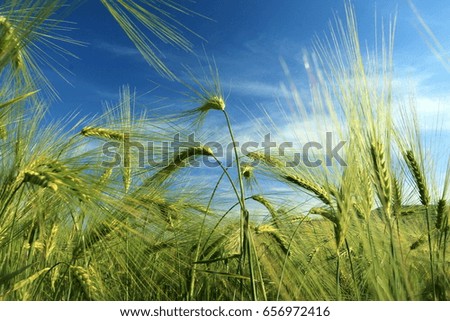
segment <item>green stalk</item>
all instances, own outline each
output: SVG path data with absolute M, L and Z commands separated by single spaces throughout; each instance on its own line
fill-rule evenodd
M 339 249 L 337 249 L 337 253 L 336 268 L 336 297 L 337 301 L 339 301 L 341 300 L 341 296 L 340 277 L 340 256 Z
M 353 282 L 355 287 L 356 295 L 356 300 L 359 301 L 360 301 L 360 294 L 359 287 L 357 282 L 352 259 L 349 245 L 347 239 L 345 239 L 345 244 L 346 248 L 349 258 L 349 262 L 351 270 Z
M 216 184 L 214 188 L 208 203 L 203 219 L 198 239 L 197 244 L 194 262 L 197 262 L 200 254 L 200 245 L 203 234 L 206 218 L 207 215 L 211 205 L 212 201 L 219 186 L 221 181 L 225 175 L 226 171 L 224 171 L 221 175 Z M 188 300 L 192 300 L 194 296 L 195 283 L 196 275 L 196 270 L 193 265 L 191 273 L 191 278 L 190 287 L 188 295 Z
M 437 296 L 436 295 L 436 285 L 435 281 L 434 264 L 434 260 L 432 250 L 433 250 L 432 246 L 431 233 L 430 223 L 429 212 L 429 208 L 427 204 L 426 206 L 426 211 L 425 216 L 427 228 L 428 247 L 429 249 L 430 269 L 431 277 L 432 281 L 433 295 L 433 300 L 436 300 Z
M 249 213 L 245 205 L 245 193 L 244 189 L 242 176 L 240 168 L 240 163 L 238 151 L 230 120 L 228 114 L 225 109 L 223 111 L 227 124 L 231 140 L 232 140 L 234 152 L 240 191 L 241 218 L 241 248 L 245 258 L 246 254 L 248 260 L 250 276 L 251 287 L 252 293 L 252 300 L 256 301 L 257 300 L 255 280 L 253 262 L 251 256 L 251 247 L 249 239 Z

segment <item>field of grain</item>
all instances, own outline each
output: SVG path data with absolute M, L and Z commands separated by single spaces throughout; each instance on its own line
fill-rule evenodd
M 120 101 L 95 118 L 73 117 L 70 129 L 64 121 L 47 123 L 45 116 L 55 93 L 36 63 L 34 55 L 39 47 L 53 41 L 59 42 L 53 49 L 67 55 L 63 44 L 77 42 L 56 34 L 65 27 L 51 17 L 62 8 L 63 1 L 23 1 L 0 6 L 0 261 L 0 300 L 294 300 L 450 300 L 449 217 L 449 199 L 450 169 L 442 179 L 423 145 L 412 99 L 398 108 L 393 91 L 393 24 L 385 28 L 379 56 L 365 59 L 352 6 L 346 6 L 347 18 L 331 30 L 329 39 L 318 39 L 311 51 L 303 55 L 316 79 L 305 98 L 291 86 L 292 104 L 284 109 L 287 114 L 293 109 L 322 129 L 324 114 L 337 140 L 346 141 L 342 149 L 342 162 L 328 163 L 327 155 L 315 154 L 322 166 L 289 165 L 290 155 L 254 150 L 245 154 L 237 147 L 233 121 L 220 82 L 219 69 L 211 58 L 204 79 L 191 74 L 191 83 L 185 84 L 197 104 L 195 108 L 162 117 L 134 111 L 136 94 L 125 85 L 120 92 Z M 143 56 L 162 74 L 173 77 L 122 13 L 127 12 L 150 24 L 148 12 L 138 10 L 134 1 L 105 1 L 105 6 L 136 44 Z M 230 167 L 215 155 L 216 150 L 208 145 L 192 145 L 177 151 L 163 149 L 159 143 L 167 142 L 176 134 L 204 137 L 211 119 L 221 123 L 221 139 L 232 146 L 232 163 Z M 158 165 L 142 164 L 135 142 L 154 142 L 151 152 Z M 195 160 L 215 165 L 214 181 L 202 183 Z M 274 194 L 273 186 L 282 186 L 291 190 L 289 198 Z M 166 29 L 164 36 L 184 46 L 183 40 Z M 265 120 L 255 119 L 255 126 L 272 121 L 268 112 Z M 104 145 L 116 152 L 105 158 Z M 111 155 L 118 155 L 117 163 L 111 165 Z

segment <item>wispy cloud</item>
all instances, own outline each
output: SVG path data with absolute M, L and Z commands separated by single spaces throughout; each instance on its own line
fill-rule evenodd
M 232 83 L 230 88 L 233 94 L 237 94 L 241 96 L 253 97 L 256 101 L 261 98 L 265 99 L 269 98 L 274 100 L 285 95 L 279 83 L 272 83 L 255 80 L 239 80 Z
M 134 47 L 130 46 L 126 46 L 113 43 L 105 42 L 104 41 L 96 44 L 96 47 L 117 56 L 135 57 L 139 57 L 141 56 L 139 51 Z

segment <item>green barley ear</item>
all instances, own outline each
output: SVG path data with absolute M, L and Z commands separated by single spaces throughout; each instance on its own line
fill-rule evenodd
M 23 65 L 23 59 L 21 51 L 21 43 L 19 35 L 13 25 L 9 22 L 8 18 L 4 16 L 0 16 L 0 68 L 10 61 L 15 71 Z
M 210 110 L 218 110 L 222 111 L 225 110 L 225 103 L 223 98 L 219 96 L 213 95 L 201 106 L 197 109 L 201 112 L 207 112 Z
M 254 167 L 249 164 L 244 163 L 242 164 L 241 165 L 241 172 L 243 177 L 247 180 L 251 180 L 254 176 Z
M 315 208 L 311 208 L 309 212 L 309 215 L 318 215 L 323 217 L 335 224 L 338 224 L 338 219 L 334 213 L 329 209 L 318 207 L 313 207 Z
M 220 111 L 225 112 L 226 104 L 220 80 L 219 72 L 214 59 L 210 60 L 210 58 L 206 56 L 206 62 L 208 70 L 204 69 L 203 65 L 201 66 L 203 74 L 198 75 L 190 69 L 186 67 L 187 76 L 191 81 L 193 83 L 183 83 L 189 92 L 185 93 L 185 94 L 189 102 L 191 102 L 195 107 L 186 111 L 181 114 L 182 121 L 191 122 L 186 124 L 191 127 L 197 127 L 202 126 L 207 115 L 211 111 Z
M 99 185 L 102 185 L 107 183 L 107 182 L 110 178 L 113 172 L 113 168 L 111 167 L 107 167 L 109 168 L 105 169 L 99 180 Z
M 268 166 L 276 168 L 281 169 L 285 168 L 285 163 L 281 160 L 278 158 L 274 156 L 266 155 L 265 153 L 259 152 L 249 152 L 246 156 L 254 160 L 255 161 L 262 162 Z
M 312 193 L 324 203 L 327 205 L 331 205 L 331 199 L 329 193 L 322 187 L 316 184 L 297 175 L 286 175 L 285 174 L 284 179 Z
M 446 201 L 445 199 L 441 199 L 438 201 L 437 208 L 436 222 L 435 225 L 436 229 L 440 230 L 441 229 L 449 223 L 447 223 L 448 219 L 448 210 L 447 206 Z
M 81 131 L 81 135 L 88 137 L 93 137 L 102 139 L 115 141 L 123 144 L 126 138 L 126 134 L 122 132 L 105 128 L 98 127 L 94 127 L 86 126 Z M 125 193 L 127 193 L 131 185 L 131 180 L 132 170 L 130 166 L 130 155 L 129 150 L 124 150 L 124 156 L 123 154 L 124 162 L 122 172 L 122 177 Z
M 81 168 L 73 169 L 58 161 L 45 159 L 40 159 L 40 161 L 31 162 L 26 169 L 20 171 L 16 179 L 17 182 L 21 184 L 30 184 L 49 189 L 63 197 L 76 197 L 82 201 L 90 200 L 90 196 L 86 194 L 84 189 L 85 185 L 80 175 Z M 63 186 L 64 189 L 60 190 Z
M 32 96 L 38 92 L 39 91 L 33 91 L 16 97 L 5 102 L 1 102 L 0 105 L 0 109 L 2 109 L 6 107 L 8 107 L 14 104 L 24 100 Z
M 408 150 L 405 154 L 405 160 L 409 168 L 419 191 L 419 194 L 422 205 L 429 206 L 430 198 L 426 183 L 425 178 L 412 150 Z
M 165 1 L 161 0 L 153 1 L 145 1 L 123 0 L 119 1 L 109 0 L 100 0 L 136 47 L 146 61 L 151 66 L 161 75 L 173 80 L 177 79 L 176 75 L 169 69 L 160 56 L 158 48 L 156 48 L 154 43 L 145 32 L 145 29 L 149 31 L 157 38 L 166 43 L 182 49 L 188 52 L 192 52 L 192 45 L 174 24 L 194 34 L 191 30 L 185 27 L 172 17 L 171 11 L 190 15 L 196 13 L 173 1 Z
M 25 279 L 21 280 L 22 281 L 15 282 L 9 290 L 7 290 L 5 294 L 0 295 L 0 299 L 6 298 L 7 295 L 13 292 L 14 292 L 31 285 L 33 283 L 37 282 L 37 280 L 47 273 L 50 269 L 51 268 L 45 268 L 36 272 Z M 28 297 L 31 293 L 25 292 L 24 296 L 25 296 L 24 300 L 29 299 Z
M 289 246 L 286 241 L 284 236 L 280 233 L 280 230 L 276 227 L 269 224 L 261 224 L 263 225 L 256 226 L 255 229 L 256 234 L 266 234 L 270 236 L 278 245 L 285 255 L 290 255 Z
M 195 146 L 196 147 L 191 147 L 173 156 L 173 158 L 169 164 L 154 175 L 148 179 L 145 185 L 155 183 L 159 184 L 163 182 L 172 174 L 179 169 L 186 166 L 186 161 L 192 157 L 201 156 L 214 156 L 214 154 L 210 147 L 204 146 L 199 147 Z
M 70 266 L 70 270 L 73 275 L 77 281 L 77 282 L 81 288 L 87 300 L 95 300 L 98 290 L 93 281 L 89 272 L 91 272 L 91 271 L 84 268 L 85 267 L 77 266 Z
M 414 250 L 418 248 L 425 243 L 426 243 L 426 240 L 422 237 L 420 237 L 420 238 L 413 242 L 410 246 L 410 250 Z
M 392 194 L 393 214 L 397 217 L 401 215 L 402 203 L 402 191 L 401 186 L 397 178 L 393 176 L 392 181 L 392 187 L 393 187 L 392 191 L 393 195 Z
M 252 195 L 251 198 L 264 206 L 267 210 L 271 216 L 275 226 L 278 228 L 280 228 L 280 224 L 278 214 L 276 210 L 270 202 L 266 198 L 261 195 Z
M 54 180 L 48 175 L 44 172 L 38 172 L 30 170 L 26 170 L 21 173 L 21 175 L 24 183 L 29 183 L 53 190 L 55 193 L 58 189 L 58 186 Z
M 240 170 L 242 179 L 243 179 L 246 184 L 244 185 L 247 187 L 252 191 L 257 185 L 258 187 L 258 182 L 255 176 L 255 168 L 252 164 L 244 162 L 243 161 L 240 165 Z
M 12 1 L 0 3 L 0 72 L 6 67 L 10 66 L 9 80 L 17 86 L 29 88 L 43 88 L 50 99 L 58 98 L 58 94 L 42 71 L 41 65 L 45 65 L 65 80 L 63 71 L 68 69 L 59 61 L 59 57 L 76 57 L 64 45 L 70 44 L 77 45 L 83 45 L 83 43 L 75 40 L 62 33 L 73 29 L 62 20 L 63 13 L 61 9 L 67 4 L 62 0 L 50 0 L 46 1 Z
M 333 194 L 333 189 L 330 190 L 331 194 L 324 188 L 315 183 L 300 176 L 295 174 L 287 174 L 283 172 L 286 167 L 282 160 L 278 158 L 273 156 L 267 155 L 261 152 L 249 152 L 246 156 L 256 161 L 262 162 L 268 166 L 281 171 L 279 174 L 284 180 L 302 188 L 303 189 L 312 193 L 323 202 L 327 205 L 331 205 L 332 201 L 330 195 Z
M 391 177 L 386 152 L 383 144 L 378 141 L 374 141 L 370 146 L 370 153 L 372 161 L 373 171 L 373 178 L 377 189 L 378 195 L 385 209 L 388 216 L 390 215 L 391 207 Z
M 105 128 L 86 126 L 88 127 L 84 127 L 81 131 L 81 135 L 85 136 L 86 137 L 93 137 L 100 138 L 108 140 L 112 140 L 122 142 L 124 141 L 124 133 L 118 131 Z

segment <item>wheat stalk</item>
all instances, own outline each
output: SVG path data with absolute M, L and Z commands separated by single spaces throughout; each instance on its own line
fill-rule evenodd
M 425 219 L 427 228 L 428 246 L 430 266 L 430 271 L 432 283 L 433 293 L 433 297 L 436 298 L 436 285 L 434 261 L 434 257 L 432 249 L 432 242 L 430 220 L 430 215 L 428 206 L 430 201 L 430 198 L 424 176 L 412 150 L 408 150 L 405 154 L 405 160 L 410 170 L 419 191 L 420 200 L 422 204 L 426 207 L 425 212 Z

